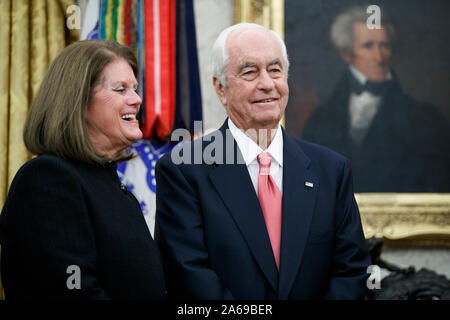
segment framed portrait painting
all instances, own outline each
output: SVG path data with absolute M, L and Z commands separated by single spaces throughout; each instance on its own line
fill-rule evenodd
M 332 0 L 325 1 L 305 0 L 235 0 L 235 22 L 244 21 L 260 23 L 278 32 L 284 37 L 290 61 L 289 78 L 290 96 L 284 119 L 285 130 L 293 136 L 325 146 L 347 157 L 352 163 L 355 196 L 359 205 L 366 237 L 379 237 L 391 242 L 450 246 L 450 89 L 450 43 L 448 39 L 450 3 L 444 0 L 406 0 L 384 1 Z

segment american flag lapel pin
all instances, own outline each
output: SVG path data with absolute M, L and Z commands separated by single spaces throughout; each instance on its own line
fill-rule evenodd
M 305 186 L 311 188 L 315 187 L 313 186 L 315 185 L 311 182 L 307 181 L 305 181 Z

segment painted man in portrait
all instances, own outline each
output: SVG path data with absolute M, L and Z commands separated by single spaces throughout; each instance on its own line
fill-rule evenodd
M 434 106 L 414 100 L 403 91 L 391 63 L 396 36 L 393 24 L 382 15 L 380 28 L 370 29 L 367 23 L 368 17 L 367 6 L 355 6 L 346 10 L 336 17 L 331 27 L 331 39 L 341 57 L 348 65 L 327 103 L 318 107 L 308 121 L 303 132 L 302 138 L 328 147 L 348 157 L 352 162 L 355 184 L 355 192 L 450 192 L 450 133 L 449 124 Z

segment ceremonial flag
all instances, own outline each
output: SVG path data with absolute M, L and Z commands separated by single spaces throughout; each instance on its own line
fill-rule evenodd
M 169 142 L 159 143 L 152 143 L 147 140 L 140 140 L 133 144 L 131 151 L 138 156 L 126 162 L 118 164 L 117 170 L 120 180 L 124 183 L 126 187 L 136 198 L 140 204 L 146 222 L 152 236 L 154 236 L 155 217 L 156 207 L 156 191 L 155 168 L 156 163 L 159 158 L 172 149 L 173 145 Z
M 84 40 L 99 39 L 99 28 L 100 6 L 100 0 L 89 0 L 87 4 L 83 20 L 82 21 L 83 25 L 82 26 L 80 40 Z
M 195 18 L 194 13 L 193 0 L 177 0 L 176 33 L 177 44 L 176 45 L 176 103 L 175 128 L 187 128 L 194 136 L 199 133 L 194 131 L 194 121 L 202 121 L 202 110 L 201 93 L 199 71 L 196 40 Z
M 172 131 L 173 127 L 175 112 L 175 93 L 176 89 L 175 80 L 175 68 L 176 64 L 175 57 L 175 0 L 144 0 L 145 38 L 145 116 L 142 125 L 142 129 L 144 138 L 166 140 Z

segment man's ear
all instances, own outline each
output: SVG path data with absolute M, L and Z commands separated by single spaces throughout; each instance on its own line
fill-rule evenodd
M 217 78 L 213 76 L 213 79 L 212 79 L 215 90 L 217 95 L 224 106 L 226 106 L 226 99 L 224 91 L 225 88 L 224 87 L 218 78 Z

